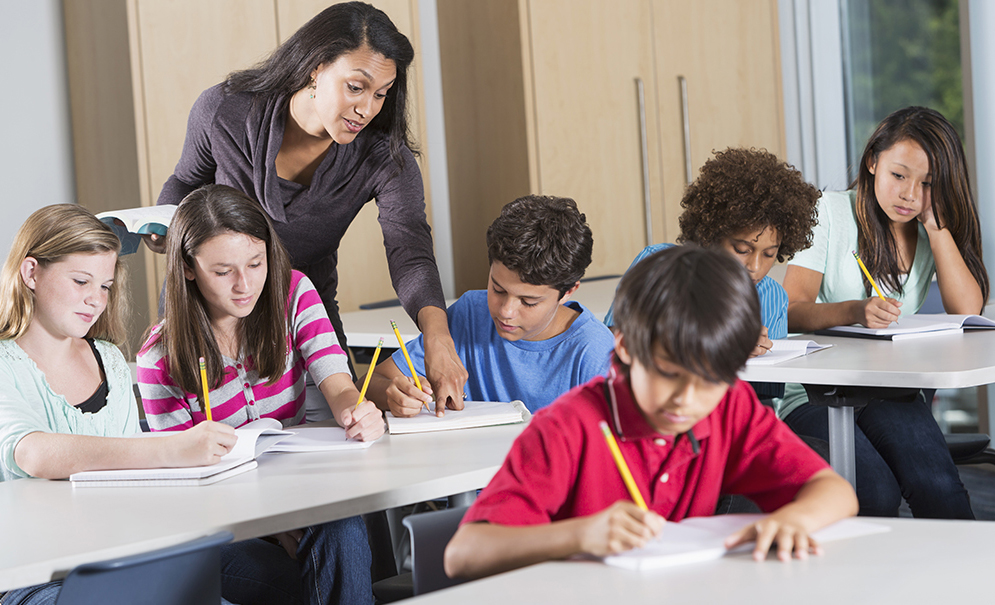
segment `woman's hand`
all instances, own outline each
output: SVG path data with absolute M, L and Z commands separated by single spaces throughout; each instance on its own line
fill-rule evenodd
M 875 296 L 862 301 L 857 301 L 857 315 L 853 323 L 859 323 L 867 328 L 876 329 L 887 328 L 890 324 L 899 320 L 902 303 L 892 298 L 882 299 Z
M 768 330 L 766 326 L 763 326 L 761 332 L 760 337 L 756 346 L 750 354 L 751 358 L 763 355 L 769 351 L 772 346 L 772 342 L 768 337 Z
M 191 428 L 174 435 L 163 438 L 169 440 L 170 447 L 163 462 L 162 467 L 183 467 L 211 465 L 216 463 L 233 448 L 237 440 L 234 428 L 226 424 L 209 421 L 204 421 Z
M 446 407 L 457 410 L 463 409 L 463 393 L 468 374 L 455 349 L 455 345 L 449 331 L 445 311 L 437 307 L 425 307 L 418 314 L 419 324 L 422 330 L 425 353 L 425 366 L 427 377 L 436 396 L 436 414 L 441 415 Z
M 411 417 L 417 415 L 425 404 L 432 405 L 432 387 L 426 378 L 421 380 L 422 390 L 418 389 L 411 378 L 403 375 L 394 377 L 386 391 L 387 400 L 390 412 L 396 417 Z
M 643 546 L 662 531 L 666 522 L 664 518 L 651 511 L 644 511 L 630 501 L 618 501 L 603 511 L 585 518 L 579 537 L 581 552 L 600 557 L 615 554 Z
M 769 550 L 776 542 L 778 559 L 785 562 L 791 559 L 792 554 L 799 559 L 807 559 L 810 554 L 821 555 L 823 550 L 808 534 L 800 521 L 791 514 L 775 513 L 742 529 L 726 538 L 724 544 L 727 549 L 731 549 L 742 544 L 755 541 L 756 544 L 752 554 L 755 561 L 764 561 Z
M 141 237 L 148 249 L 157 254 L 164 254 L 166 250 L 166 237 L 155 234 L 143 234 Z

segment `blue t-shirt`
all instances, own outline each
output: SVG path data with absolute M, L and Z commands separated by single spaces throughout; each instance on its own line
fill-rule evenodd
M 489 313 L 486 290 L 467 291 L 447 310 L 449 327 L 458 353 L 469 374 L 465 390 L 470 401 L 504 401 L 521 400 L 532 413 L 544 407 L 569 390 L 607 372 L 614 346 L 614 335 L 592 313 L 577 302 L 571 301 L 565 305 L 581 313 L 564 333 L 542 341 L 508 341 L 499 336 Z M 425 374 L 423 337 L 419 337 L 406 344 L 417 374 Z M 394 363 L 406 375 L 410 375 L 402 350 L 393 354 Z
M 768 330 L 768 338 L 772 340 L 787 338 L 787 312 L 788 298 L 782 286 L 769 276 L 765 276 L 756 285 L 760 306 L 761 322 Z M 769 399 L 782 397 L 784 392 L 784 385 L 777 383 L 751 383 L 759 399 Z M 658 251 L 674 246 L 674 244 L 662 243 L 647 246 L 641 251 L 630 265 L 629 270 L 645 258 Z M 613 326 L 613 303 L 605 317 L 604 323 L 608 326 Z

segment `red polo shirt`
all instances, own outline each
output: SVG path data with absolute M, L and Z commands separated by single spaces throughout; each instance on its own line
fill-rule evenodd
M 524 432 L 518 437 L 500 469 L 465 516 L 463 522 L 485 521 L 510 526 L 532 525 L 598 513 L 620 499 L 631 499 L 598 424 L 606 420 L 613 430 L 622 453 L 649 508 L 671 521 L 714 514 L 720 494 L 740 494 L 750 498 L 766 511 L 771 512 L 791 501 L 804 483 L 828 465 L 768 409 L 760 404 L 749 384 L 739 381 L 732 385 L 715 410 L 686 433 L 673 438 L 659 434 L 646 421 L 634 402 L 627 380 L 614 366 L 607 379 L 601 376 L 568 392 L 548 407 L 537 412 Z

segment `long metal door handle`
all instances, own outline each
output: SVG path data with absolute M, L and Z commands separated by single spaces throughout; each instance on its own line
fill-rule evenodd
M 642 180 L 645 220 L 646 234 L 646 246 L 651 245 L 653 241 L 652 205 L 650 195 L 649 159 L 648 154 L 648 143 L 646 119 L 645 93 L 643 79 L 635 77 L 639 117 L 641 153 L 642 163 Z
M 689 185 L 693 179 L 691 152 L 691 137 L 689 111 L 687 79 L 683 76 L 678 76 L 680 86 L 682 111 L 683 127 L 683 136 L 685 163 L 685 170 L 686 184 Z

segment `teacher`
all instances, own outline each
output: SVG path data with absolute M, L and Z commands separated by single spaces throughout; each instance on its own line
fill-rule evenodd
M 343 348 L 347 345 L 336 300 L 339 245 L 345 231 L 366 202 L 376 199 L 392 284 L 406 312 L 413 318 L 424 335 L 427 376 L 437 398 L 460 410 L 467 373 L 457 354 L 448 328 L 445 303 L 426 217 L 422 176 L 413 156 L 407 121 L 407 73 L 414 56 L 412 45 L 383 12 L 361 1 L 333 5 L 314 17 L 256 67 L 230 74 L 225 81 L 203 92 L 192 108 L 181 158 L 158 198 L 157 204 L 178 204 L 186 195 L 204 184 L 217 183 L 231 186 L 260 201 L 290 255 L 293 266 L 310 277 L 320 295 Z M 161 242 L 149 242 L 152 249 L 162 248 Z M 367 250 L 352 250 L 353 255 L 367 254 Z

